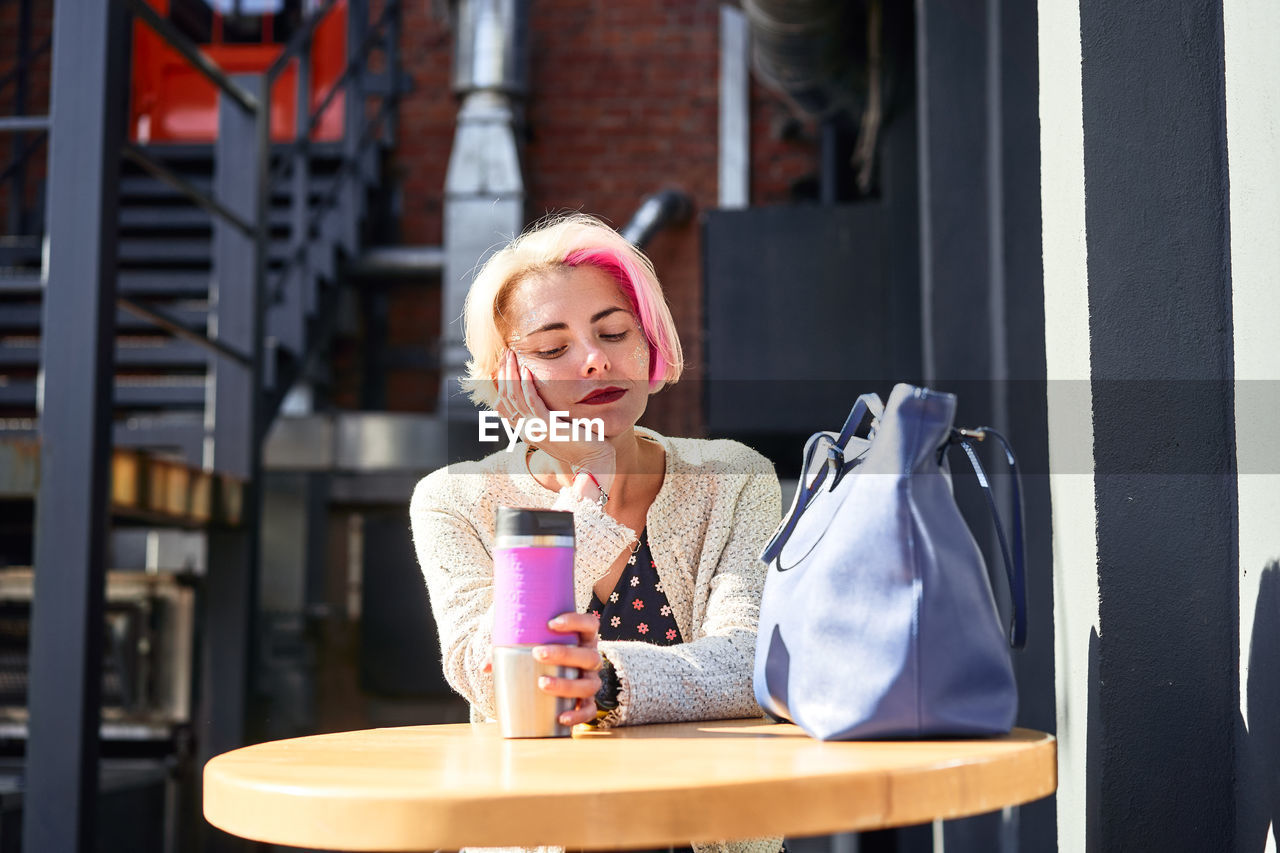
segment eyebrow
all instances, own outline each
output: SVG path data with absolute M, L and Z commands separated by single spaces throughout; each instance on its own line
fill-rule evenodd
M 554 322 L 542 326 L 528 333 L 529 336 L 549 331 L 563 330 L 568 328 L 567 324 L 563 322 Z M 617 306 L 613 306 L 596 313 L 590 319 L 590 323 L 594 324 L 600 320 L 616 312 L 624 312 L 627 310 Z

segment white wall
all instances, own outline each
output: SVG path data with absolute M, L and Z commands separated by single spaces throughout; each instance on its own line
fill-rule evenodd
M 1092 449 L 1093 444 L 1090 365 L 1080 26 L 1078 4 L 1041 0 L 1039 7 L 1039 46 L 1041 165 L 1048 414 L 1052 509 L 1057 733 L 1059 741 L 1057 811 L 1060 851 L 1085 850 L 1086 786 L 1085 767 L 1090 633 L 1098 626 L 1098 580 Z
M 1276 475 L 1276 447 L 1280 445 L 1280 392 L 1280 230 L 1280 49 L 1280 5 L 1273 0 L 1224 0 L 1227 124 L 1230 187 L 1231 251 L 1236 390 L 1236 422 L 1239 512 L 1240 671 L 1241 713 L 1249 727 L 1245 692 L 1249 678 L 1249 653 L 1259 582 L 1264 566 L 1280 559 L 1280 475 Z M 1267 851 L 1276 851 L 1276 827 L 1268 834 Z

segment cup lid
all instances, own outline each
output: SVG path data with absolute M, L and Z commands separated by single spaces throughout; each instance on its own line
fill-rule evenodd
M 534 509 L 499 506 L 496 513 L 496 534 L 498 538 L 517 536 L 574 536 L 574 517 L 572 512 L 567 511 Z

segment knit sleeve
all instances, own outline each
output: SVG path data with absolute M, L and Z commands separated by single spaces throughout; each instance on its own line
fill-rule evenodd
M 661 646 L 638 642 L 601 642 L 601 647 L 618 672 L 620 684 L 619 704 L 605 724 L 626 725 L 757 716 L 762 714 L 751 689 L 759 606 L 767 569 L 757 555 L 778 524 L 781 511 L 780 487 L 772 466 L 765 458 L 739 445 L 745 454 L 728 468 L 745 473 L 707 474 L 723 478 L 716 491 L 732 507 L 716 507 L 709 516 L 708 525 L 729 524 L 729 531 L 717 553 L 702 553 L 703 565 L 696 567 L 699 587 L 709 586 L 709 594 L 695 636 L 684 644 Z
M 584 611 L 590 599 L 593 582 L 605 574 L 619 555 L 637 539 L 636 532 L 609 516 L 595 503 L 577 496 L 568 488 L 562 488 L 551 508 L 574 513 L 575 531 L 575 606 L 580 611 Z
M 496 709 L 492 674 L 484 672 L 491 645 L 493 613 L 493 570 L 492 555 L 469 519 L 470 501 L 460 491 L 447 469 L 442 469 L 421 480 L 415 489 L 410 506 L 410 519 L 415 548 L 426 583 L 439 635 L 443 674 L 449 684 L 472 704 L 473 709 L 486 718 L 496 718 Z

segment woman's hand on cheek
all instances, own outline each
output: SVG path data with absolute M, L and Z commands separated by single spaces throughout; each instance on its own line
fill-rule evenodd
M 597 649 L 599 620 L 592 614 L 567 613 L 552 620 L 548 625 L 553 631 L 578 634 L 577 645 L 550 644 L 536 647 L 533 652 L 535 659 L 548 664 L 578 669 L 579 675 L 573 678 L 543 677 L 539 679 L 539 688 L 552 695 L 576 699 L 575 708 L 561 715 L 560 722 L 569 726 L 590 721 L 596 718 L 595 696 L 601 685 L 598 673 L 602 660 Z
M 527 420 L 537 418 L 545 421 L 549 419 L 550 411 L 538 392 L 531 373 L 520 364 L 519 357 L 511 350 L 507 348 L 495 380 L 498 395 L 495 407 L 498 412 L 514 429 L 521 419 Z
M 501 416 L 514 428 L 522 417 L 526 420 L 537 419 L 548 425 L 548 437 L 540 441 L 530 441 L 525 433 L 521 435 L 525 443 L 545 452 L 571 468 L 585 468 L 590 471 L 601 488 L 607 489 L 614 473 L 616 452 L 608 442 L 586 439 L 574 441 L 550 440 L 550 426 L 551 414 L 549 408 L 539 392 L 533 372 L 512 350 L 508 349 L 496 379 L 499 396 L 495 407 Z

